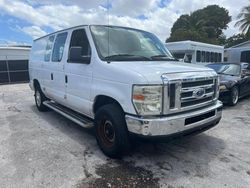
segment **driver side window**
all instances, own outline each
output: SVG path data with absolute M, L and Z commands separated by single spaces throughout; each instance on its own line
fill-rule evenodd
M 70 48 L 73 47 L 81 47 L 82 51 L 81 49 L 81 55 L 84 56 L 90 56 L 91 54 L 91 50 L 88 39 L 86 33 L 84 29 L 76 29 L 78 30 L 74 30 L 72 33 L 70 44 Z

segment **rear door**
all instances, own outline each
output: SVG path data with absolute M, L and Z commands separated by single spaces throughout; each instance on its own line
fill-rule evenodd
M 84 62 L 75 62 L 68 60 L 68 61 L 65 65 L 65 75 L 67 79 L 66 86 L 66 100 L 67 106 L 79 112 L 84 114 L 89 115 L 91 114 L 90 109 L 90 95 L 92 79 L 92 68 L 91 64 Z M 69 52 L 71 47 L 81 47 L 82 51 L 81 55 L 84 56 L 91 56 L 91 50 L 88 38 L 86 32 L 84 28 L 80 28 L 82 29 L 77 29 L 72 31 L 69 47 Z

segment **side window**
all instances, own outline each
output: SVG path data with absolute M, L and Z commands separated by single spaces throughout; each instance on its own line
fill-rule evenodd
M 53 36 L 51 36 L 48 38 L 45 52 L 44 61 L 48 62 L 49 61 L 50 61 L 51 54 L 52 52 L 53 44 L 55 36 L 54 34 Z
M 218 62 L 222 62 L 222 54 L 220 52 L 218 58 L 219 58 Z
M 84 57 L 90 57 L 91 55 L 91 50 L 89 42 L 86 34 L 85 29 L 76 29 L 78 30 L 74 30 L 72 33 L 69 49 L 69 55 L 70 53 L 70 49 L 73 47 L 79 47 L 81 50 L 82 61 L 84 61 Z M 71 62 L 69 61 L 69 63 L 73 63 Z
M 206 62 L 210 62 L 210 52 L 206 52 Z
M 65 33 L 61 33 L 57 35 L 54 46 L 53 50 L 52 59 L 53 62 L 60 62 L 63 56 L 64 48 L 67 36 L 67 35 L 66 31 Z
M 196 57 L 196 61 L 199 62 L 201 61 L 201 51 L 197 51 Z
M 218 53 L 215 53 L 215 59 L 214 57 L 216 63 L 217 61 L 218 63 Z
M 202 51 L 202 59 L 201 57 L 202 62 L 205 62 L 205 51 Z
M 214 53 L 215 52 L 211 52 L 211 62 L 215 62 L 214 57 L 215 59 Z
M 250 51 L 245 51 L 241 52 L 241 62 L 246 62 L 250 63 Z

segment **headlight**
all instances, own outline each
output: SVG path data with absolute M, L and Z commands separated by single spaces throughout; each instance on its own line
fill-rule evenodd
M 219 89 L 220 85 L 220 77 L 217 77 L 216 81 L 215 82 L 216 93 L 215 94 L 215 99 L 218 99 L 219 97 L 220 91 L 220 87 Z
M 162 111 L 162 85 L 147 86 L 143 86 L 135 85 L 133 88 L 132 100 L 136 110 L 139 115 L 160 115 Z
M 224 85 L 220 85 L 219 87 L 220 91 L 227 90 L 227 87 Z

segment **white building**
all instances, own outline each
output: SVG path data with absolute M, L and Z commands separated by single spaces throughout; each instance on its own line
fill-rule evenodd
M 30 46 L 1 46 L 0 49 L 0 84 L 9 83 L 27 82 L 29 79 L 28 66 L 28 62 L 30 50 Z
M 250 63 L 250 40 L 243 43 L 233 46 L 229 48 L 225 49 L 225 58 L 224 58 L 226 62 L 235 62 L 233 63 L 245 62 Z
M 182 59 L 186 62 L 191 63 L 205 63 L 222 62 L 224 57 L 224 47 L 222 46 L 209 44 L 205 43 L 190 41 L 180 41 L 178 42 L 172 42 L 166 43 L 166 46 L 168 50 L 172 53 L 174 57 L 178 59 Z

